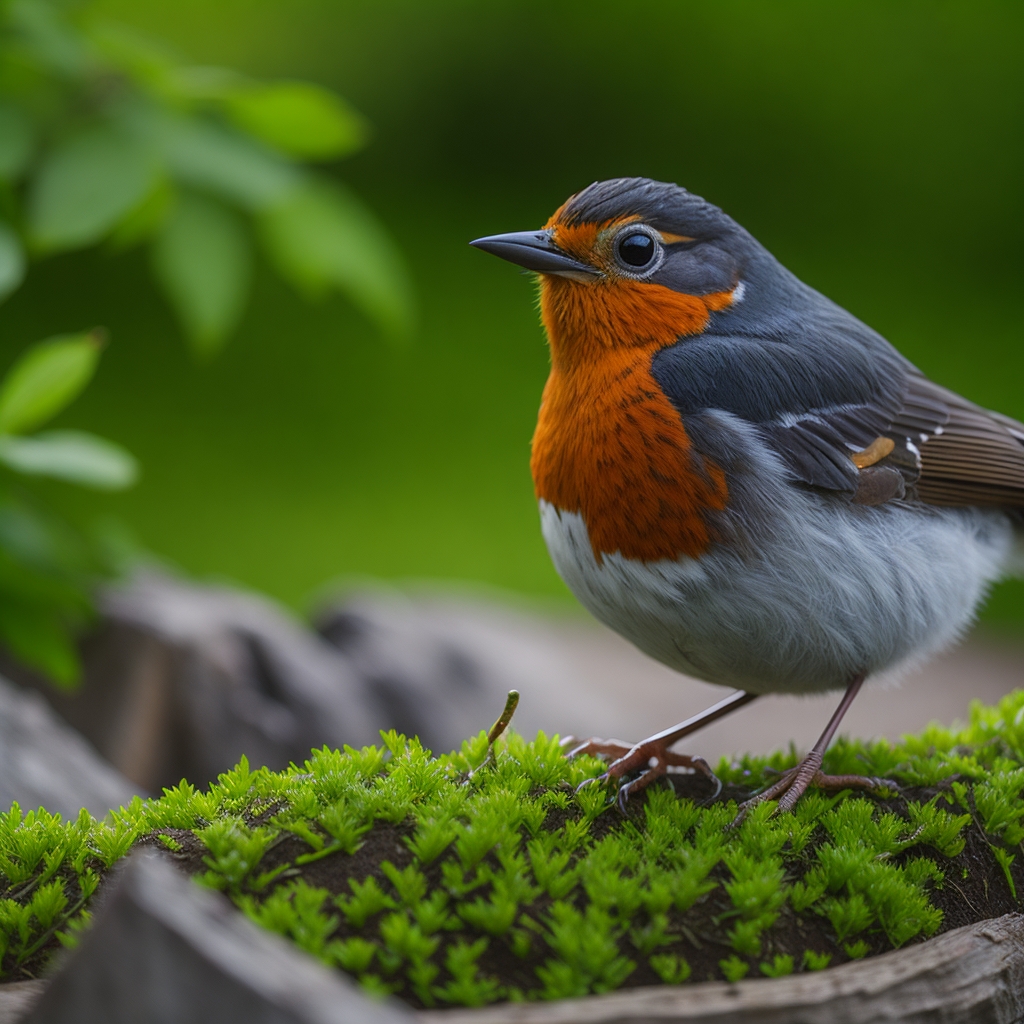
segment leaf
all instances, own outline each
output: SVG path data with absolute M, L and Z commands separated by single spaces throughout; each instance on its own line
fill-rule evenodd
M 54 337 L 34 346 L 21 356 L 0 383 L 0 434 L 15 434 L 34 429 L 51 418 L 73 401 L 88 383 L 95 371 L 103 339 L 102 332 L 94 331 L 89 333 Z
M 0 596 L 0 639 L 16 658 L 26 665 L 40 670 L 64 689 L 73 689 L 80 676 L 80 666 L 76 650 L 67 633 L 51 610 L 11 599 L 11 595 L 5 593 Z
M 174 197 L 173 189 L 165 176 L 159 175 L 152 188 L 139 204 L 126 214 L 112 231 L 107 241 L 114 251 L 124 251 L 152 237 L 163 224 L 171 207 Z
M 224 100 L 225 110 L 236 126 L 283 152 L 304 159 L 338 158 L 361 148 L 367 137 L 366 123 L 341 97 L 326 89 L 310 83 L 288 81 L 239 89 Z
M 70 138 L 50 153 L 35 177 L 29 197 L 28 216 L 30 235 L 41 248 L 51 250 L 81 247 L 99 240 L 126 213 L 138 204 L 152 187 L 155 167 L 145 147 L 139 142 L 106 127 L 97 127 Z
M 89 40 L 95 49 L 119 70 L 146 87 L 148 91 L 161 95 L 173 92 L 171 82 L 177 70 L 178 61 L 173 49 L 160 40 L 117 22 L 91 18 L 87 31 Z
M 40 64 L 66 78 L 74 78 L 82 74 L 89 65 L 89 54 L 82 38 L 76 33 L 62 16 L 58 5 L 41 0 L 17 0 L 6 3 L 6 12 L 27 50 Z
M 28 163 L 34 149 L 34 132 L 32 123 L 24 111 L 8 104 L 0 104 L 0 179 L 12 181 L 18 178 Z
M 254 210 L 279 202 L 298 187 L 301 180 L 300 172 L 281 157 L 253 141 L 211 122 L 192 117 L 163 115 L 151 112 L 148 121 L 154 140 L 167 161 L 171 173 L 183 182 L 214 192 L 223 198 Z
M 138 478 L 138 464 L 134 457 L 119 445 L 86 432 L 66 430 L 48 432 L 31 437 L 0 436 L 0 459 L 9 467 L 21 473 L 58 478 L 103 490 L 119 490 L 132 486 Z
M 24 279 L 25 267 L 25 259 L 20 240 L 14 231 L 0 221 L 0 302 L 15 290 Z M 0 125 L 0 133 L 4 129 Z
M 81 585 L 85 579 L 93 579 L 103 568 L 93 543 L 58 515 L 42 507 L 20 488 L 8 487 L 3 490 L 20 492 L 0 501 L 0 585 L 9 590 L 18 579 L 17 590 L 56 607 L 62 607 L 72 618 L 90 607 L 90 600 Z
M 153 254 L 155 272 L 198 355 L 211 355 L 219 349 L 237 323 L 243 310 L 249 283 L 251 264 L 250 246 L 244 230 L 237 217 L 218 202 L 193 194 L 182 195 L 156 241 Z
M 338 288 L 366 313 L 390 339 L 405 340 L 411 335 L 414 322 L 414 306 L 411 286 L 395 244 L 377 219 L 353 194 L 335 184 L 311 183 L 284 202 L 267 210 L 260 218 L 262 238 L 268 253 L 280 272 L 304 292 L 314 295 Z

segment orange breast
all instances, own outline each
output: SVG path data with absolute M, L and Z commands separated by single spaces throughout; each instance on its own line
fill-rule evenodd
M 542 314 L 552 348 L 552 371 L 545 388 L 532 451 L 531 466 L 537 496 L 561 510 L 583 515 L 596 558 L 619 551 L 626 558 L 647 561 L 700 556 L 713 540 L 705 513 L 726 508 L 728 493 L 723 470 L 694 452 L 679 415 L 649 373 L 653 352 L 703 328 L 712 310 L 724 308 L 731 301 L 728 292 L 694 298 L 657 285 L 615 281 L 587 284 L 546 277 L 542 279 Z

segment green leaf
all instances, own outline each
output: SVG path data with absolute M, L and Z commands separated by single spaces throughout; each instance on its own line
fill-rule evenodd
M 117 444 L 85 432 L 67 430 L 49 432 L 31 437 L 0 436 L 0 461 L 18 472 L 57 478 L 104 490 L 119 490 L 132 486 L 138 478 L 138 464 L 132 455 Z
M 114 251 L 123 251 L 151 238 L 163 224 L 173 203 L 174 193 L 169 181 L 165 176 L 159 175 L 153 187 L 140 203 L 123 217 L 109 236 L 108 243 Z
M 255 210 L 280 202 L 300 184 L 301 173 L 281 157 L 253 141 L 211 122 L 192 117 L 159 115 L 151 112 L 148 119 L 153 138 L 166 160 L 172 175 L 184 182 L 215 193 L 227 200 Z
M 27 51 L 44 66 L 59 73 L 61 77 L 73 78 L 79 76 L 89 64 L 89 55 L 82 39 L 61 15 L 58 5 L 42 0 L 11 0 L 7 5 L 8 15 Z
M 88 245 L 98 240 L 112 228 L 122 216 L 138 204 L 152 187 L 155 167 L 145 147 L 139 142 L 106 127 L 97 127 L 68 139 L 49 154 L 36 176 L 29 196 L 28 217 L 31 238 L 44 250 L 69 249 Z
M 343 99 L 331 91 L 310 83 L 286 81 L 240 89 L 225 98 L 224 105 L 227 113 L 238 127 L 284 153 L 304 159 L 338 158 L 359 149 L 365 142 L 367 134 L 366 123 Z
M 95 371 L 103 339 L 100 331 L 55 337 L 34 346 L 21 356 L 0 383 L 0 434 L 22 433 L 37 428 L 73 401 L 88 383 Z
M 20 240 L 14 231 L 0 221 L 0 302 L 18 288 L 24 277 L 25 271 L 25 258 Z M 4 129 L 0 125 L 0 133 Z
M 0 104 L 0 179 L 12 181 L 18 178 L 28 163 L 34 149 L 34 132 L 31 120 L 24 111 L 8 104 Z
M 251 262 L 250 246 L 244 230 L 237 217 L 218 202 L 192 193 L 181 197 L 156 241 L 153 255 L 155 272 L 198 355 L 210 355 L 218 350 L 237 323 L 243 310 L 249 283 Z
M 318 295 L 335 288 L 343 292 L 372 319 L 389 339 L 405 340 L 413 333 L 414 307 L 411 286 L 395 244 L 377 219 L 353 194 L 339 186 L 312 182 L 287 200 L 265 211 L 261 218 L 262 237 L 268 253 L 282 274 L 308 295 Z
M 0 603 L 0 639 L 18 660 L 29 666 L 40 670 L 63 688 L 72 689 L 80 676 L 80 666 L 76 650 L 65 629 L 49 609 L 11 600 L 5 593 Z
M 126 75 L 147 88 L 149 92 L 163 95 L 174 92 L 171 83 L 178 66 L 178 59 L 173 50 L 162 41 L 123 24 L 102 19 L 91 18 L 87 27 L 87 37 L 95 50 Z

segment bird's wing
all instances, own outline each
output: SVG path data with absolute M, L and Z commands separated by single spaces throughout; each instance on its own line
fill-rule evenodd
M 921 377 L 914 377 L 911 382 L 913 391 L 936 403 L 944 402 L 949 410 L 949 418 L 939 429 L 920 439 L 920 475 L 916 483 L 916 495 L 922 501 L 936 505 L 980 505 L 1024 508 L 1024 425 L 1008 417 L 982 409 L 956 394 Z M 892 429 L 903 427 L 899 416 Z
M 907 496 L 930 504 L 1024 507 L 1024 425 L 985 410 L 930 381 L 890 350 L 867 352 L 846 348 L 840 360 L 774 340 L 747 337 L 723 339 L 719 337 L 687 340 L 655 354 L 651 372 L 683 417 L 710 409 L 726 410 L 756 425 L 799 483 L 863 498 L 866 470 L 882 469 L 897 485 L 881 492 L 881 499 Z M 857 453 L 874 446 L 876 455 L 860 458 Z

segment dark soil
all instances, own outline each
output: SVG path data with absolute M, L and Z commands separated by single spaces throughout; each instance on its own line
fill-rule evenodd
M 919 845 L 909 856 L 931 855 L 945 873 L 945 881 L 931 892 L 932 901 L 945 914 L 939 933 L 1021 909 L 979 828 L 975 825 L 965 828 L 966 847 L 952 860 Z M 363 880 L 373 874 L 386 892 L 391 888 L 379 865 L 386 859 L 401 870 L 414 858 L 402 841 L 412 828 L 378 821 L 354 855 L 335 854 L 302 866 L 293 866 L 294 859 L 310 849 L 302 840 L 288 834 L 265 854 L 259 872 L 286 864 L 293 864 L 275 880 L 274 886 L 298 877 L 333 894 L 350 893 L 349 879 Z M 668 912 L 677 942 L 658 951 L 683 955 L 692 968 L 690 981 L 723 980 L 719 962 L 733 953 L 726 934 L 733 920 L 720 917 L 731 909 L 731 902 L 720 885 L 685 913 Z M 760 977 L 759 965 L 779 954 L 790 954 L 799 971 L 805 950 L 830 954 L 832 967 L 851 959 L 834 937 L 829 921 L 809 911 L 800 916 L 787 905 L 776 924 L 764 934 L 761 956 L 748 959 L 751 977 Z M 539 985 L 535 971 L 550 954 L 542 939 L 534 935 L 532 950 L 524 959 L 514 954 L 505 938 L 493 938 L 479 963 L 483 972 L 526 991 Z M 205 872 L 205 847 L 188 831 L 162 830 L 182 844 L 180 852 L 172 853 L 155 837 L 141 841 L 168 855 L 186 874 Z M 661 984 L 661 980 L 625 939 L 621 950 L 638 964 L 622 988 Z M 928 801 L 937 789 L 907 789 L 898 797 L 874 800 L 890 811 L 905 812 L 906 800 Z M 678 794 L 700 800 L 708 797 L 707 784 L 698 776 L 677 776 L 676 787 Z M 338 938 L 375 934 L 377 921 L 373 917 L 357 933 L 339 913 Z M 593 832 L 597 839 L 614 828 L 619 818 L 614 810 L 596 819 Z M 536 920 L 543 916 L 551 900 L 545 895 L 524 909 Z M 432 889 L 441 883 L 440 858 L 423 870 Z M 1018 858 L 1011 870 L 1017 890 L 1024 893 L 1024 858 Z M 889 950 L 884 935 L 866 937 L 872 955 Z M 750 794 L 736 787 L 727 787 L 721 798 L 743 800 Z M 479 933 L 445 932 L 448 941 L 477 939 Z M 629 805 L 628 817 L 642 819 L 643 797 Z M 411 1005 L 422 1005 L 409 989 L 396 993 Z M 727 882 L 728 871 L 721 863 L 710 877 Z M 562 823 L 553 811 L 544 827 L 559 828 Z M 811 862 L 815 845 L 812 841 L 802 855 Z M 434 958 L 442 963 L 444 943 Z

